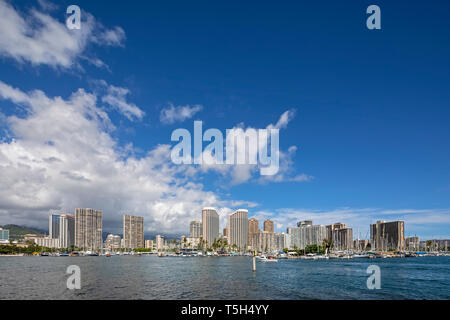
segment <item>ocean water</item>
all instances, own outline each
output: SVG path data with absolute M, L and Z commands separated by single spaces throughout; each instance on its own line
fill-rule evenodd
M 427 257 L 388 259 L 310 260 L 281 260 L 277 263 L 266 263 L 257 261 L 256 272 L 252 272 L 252 260 L 248 257 L 166 257 L 160 258 L 156 256 L 121 256 L 101 257 L 0 257 L 0 299 L 195 299 L 287 299 L 291 300 L 316 299 L 450 299 L 450 257 Z M 68 276 L 65 271 L 69 265 L 78 265 L 81 271 L 81 290 L 68 290 L 66 284 Z M 369 276 L 366 272 L 368 265 L 377 264 L 381 270 L 381 290 L 368 290 L 366 283 Z

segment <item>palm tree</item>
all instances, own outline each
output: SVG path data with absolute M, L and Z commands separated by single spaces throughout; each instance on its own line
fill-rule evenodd
M 332 240 L 324 239 L 323 238 L 323 242 L 322 245 L 325 251 L 327 250 L 325 249 L 329 249 L 331 248 L 333 243 Z
M 433 242 L 431 240 L 427 240 L 429 241 L 426 241 L 426 245 L 428 249 L 429 252 L 432 245 Z

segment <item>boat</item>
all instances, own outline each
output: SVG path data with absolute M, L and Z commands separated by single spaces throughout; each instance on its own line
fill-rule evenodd
M 369 255 L 367 254 L 355 254 L 354 253 L 353 258 L 369 258 Z
M 263 262 L 278 262 L 278 260 L 272 257 L 267 258 L 266 256 L 262 256 L 258 258 L 260 259 L 259 260 Z
M 43 252 L 39 254 L 41 255 L 39 256 L 49 256 L 51 255 L 47 252 Z

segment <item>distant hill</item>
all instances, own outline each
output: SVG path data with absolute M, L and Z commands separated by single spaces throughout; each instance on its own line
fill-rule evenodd
M 1 227 L 9 230 L 9 236 L 10 240 L 18 240 L 23 239 L 24 234 L 46 234 L 47 232 L 43 230 L 38 229 L 29 227 L 16 225 L 12 224 L 7 224 L 9 225 L 0 226 Z

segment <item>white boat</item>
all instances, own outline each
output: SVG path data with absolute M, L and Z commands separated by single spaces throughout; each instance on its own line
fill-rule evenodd
M 268 258 L 265 256 L 261 256 L 259 259 L 260 261 L 265 262 L 278 262 L 278 260 L 273 258 Z

